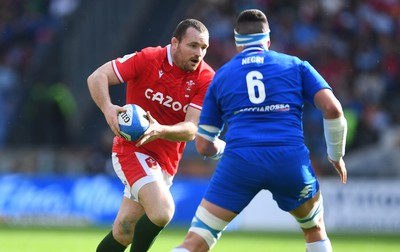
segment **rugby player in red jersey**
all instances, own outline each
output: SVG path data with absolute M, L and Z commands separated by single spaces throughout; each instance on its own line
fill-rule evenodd
M 174 212 L 174 203 L 169 188 L 175 175 L 187 141 L 193 140 L 197 131 L 198 120 L 206 91 L 214 75 L 214 71 L 203 59 L 209 45 L 209 34 L 207 29 L 200 21 L 193 19 L 186 19 L 179 23 L 174 32 L 170 44 L 164 47 L 147 47 L 142 50 L 108 62 L 101 66 L 90 75 L 87 80 L 90 93 L 94 101 L 103 113 L 108 124 L 115 135 L 112 150 L 112 158 L 114 170 L 125 186 L 124 196 L 111 232 L 101 241 L 97 248 L 97 252 L 113 252 L 124 251 L 128 245 L 132 243 L 130 251 L 147 251 L 150 247 L 159 233 L 171 220 Z M 150 123 L 149 127 L 141 138 L 136 142 L 128 141 L 121 137 L 117 118 L 118 113 L 125 111 L 123 107 L 113 104 L 109 94 L 109 85 L 127 83 L 126 96 L 126 104 L 132 103 L 141 106 L 147 113 Z

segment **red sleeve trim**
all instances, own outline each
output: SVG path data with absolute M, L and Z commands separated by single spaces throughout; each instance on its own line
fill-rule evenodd
M 124 81 L 119 71 L 118 70 L 116 63 L 116 60 L 112 60 L 112 68 L 116 76 L 120 82 L 121 83 L 125 82 Z

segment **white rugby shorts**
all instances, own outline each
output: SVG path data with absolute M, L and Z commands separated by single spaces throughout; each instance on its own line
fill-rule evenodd
M 113 152 L 112 155 L 113 168 L 119 178 L 125 187 L 124 196 L 138 202 L 138 193 L 141 188 L 146 184 L 157 181 L 164 183 L 168 189 L 172 184 L 173 176 L 170 175 L 163 170 L 161 168 L 158 162 L 152 157 L 142 153 L 136 152 L 125 154 Z

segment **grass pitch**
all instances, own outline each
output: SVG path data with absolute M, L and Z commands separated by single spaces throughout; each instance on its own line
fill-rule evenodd
M 0 251 L 5 252 L 91 252 L 95 252 L 97 245 L 100 241 L 109 231 L 108 229 L 99 229 L 77 228 L 73 229 L 51 228 L 16 228 L 0 227 Z M 267 251 L 286 252 L 305 252 L 305 247 L 303 238 L 301 233 L 287 233 L 233 232 L 226 232 L 212 251 L 215 252 L 263 252 Z M 374 252 L 378 251 L 393 252 L 400 252 L 400 235 L 344 234 L 329 234 L 335 252 Z M 180 243 L 185 235 L 186 230 L 171 229 L 167 228 L 160 235 L 150 251 L 155 252 L 163 251 L 167 252 Z

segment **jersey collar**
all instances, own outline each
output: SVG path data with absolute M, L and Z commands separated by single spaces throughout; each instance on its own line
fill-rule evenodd
M 173 64 L 171 52 L 171 44 L 168 44 L 167 47 L 167 56 L 168 62 L 170 66 L 173 66 Z
M 171 51 L 171 44 L 169 44 L 166 46 L 167 52 L 166 58 L 164 65 L 164 70 L 168 72 L 172 71 L 175 75 L 185 75 L 189 73 L 179 67 L 173 63 Z M 201 62 L 198 68 L 199 69 L 201 65 Z M 167 60 L 168 62 L 167 64 L 166 62 Z
M 245 47 L 242 51 L 242 53 L 246 53 L 258 51 L 266 51 L 265 47 L 260 45 L 252 45 L 254 46 L 249 46 Z

